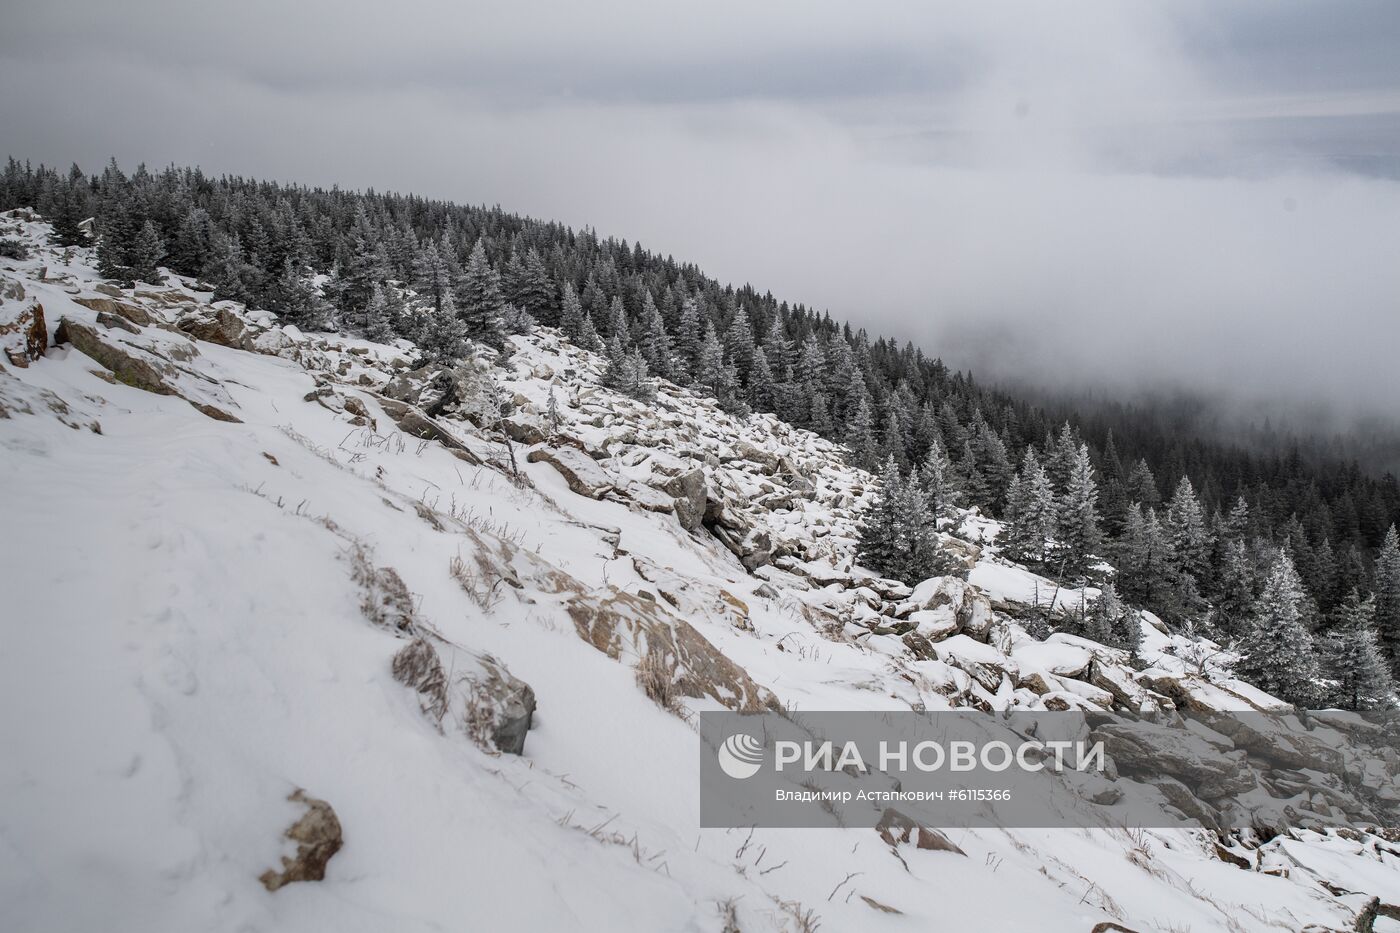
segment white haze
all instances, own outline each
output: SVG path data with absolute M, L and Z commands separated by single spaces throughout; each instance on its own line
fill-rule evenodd
M 719 279 L 752 284 L 915 343 L 984 377 L 1131 388 L 1181 384 L 1211 392 L 1326 401 L 1340 413 L 1389 410 L 1400 389 L 1400 69 L 1391 53 L 1400 32 L 1393 6 L 1187 2 L 1157 9 L 1123 3 L 906 5 L 574 4 L 223 5 L 151 3 L 9 5 L 0 42 L 0 149 L 23 158 L 98 167 L 107 157 L 322 184 L 411 191 L 586 225 L 698 264 Z

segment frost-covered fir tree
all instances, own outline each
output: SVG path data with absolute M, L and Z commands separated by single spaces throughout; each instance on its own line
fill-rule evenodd
M 289 257 L 284 262 L 283 272 L 266 297 L 267 306 L 287 323 L 309 330 L 317 330 L 326 326 L 329 309 L 326 303 L 317 292 L 306 272 L 293 264 Z
M 1123 604 L 1113 583 L 1109 582 L 1103 587 L 1099 596 L 1090 604 L 1085 621 L 1085 636 L 1102 644 L 1123 649 L 1135 654 L 1141 643 L 1141 626 L 1138 613 Z
M 1243 634 L 1248 621 L 1254 612 L 1254 568 L 1244 541 L 1237 539 L 1226 540 L 1222 548 L 1217 577 L 1217 595 L 1215 601 L 1216 623 L 1222 634 L 1228 637 L 1238 637 Z
M 624 348 L 620 337 L 614 336 L 607 343 L 607 356 L 608 362 L 602 377 L 603 384 L 621 393 L 642 401 L 649 401 L 655 398 L 656 392 L 654 383 L 649 379 L 646 361 L 635 348 L 629 350 Z
M 914 584 L 933 576 L 952 573 L 956 560 L 939 546 L 935 518 L 928 509 L 922 483 L 916 470 L 905 480 L 890 457 L 885 463 L 876 500 L 862 524 L 858 555 L 860 564 L 886 577 Z
M 423 353 L 428 360 L 443 362 L 452 362 L 466 357 L 470 351 L 470 341 L 466 324 L 456 312 L 454 300 L 450 293 L 444 298 L 440 312 L 427 312 L 420 340 Z
M 150 219 L 146 219 L 127 253 L 128 270 L 132 278 L 137 281 L 155 284 L 160 282 L 159 264 L 166 254 L 164 242 L 156 226 Z
M 582 346 L 581 340 L 584 317 L 584 312 L 579 298 L 572 283 L 567 282 L 562 286 L 560 322 L 559 326 L 565 337 L 577 345 Z
M 1307 595 L 1287 549 L 1280 549 L 1272 565 L 1248 629 L 1239 646 L 1242 655 L 1239 670 L 1252 684 L 1293 704 L 1302 706 L 1315 702 L 1319 697 L 1318 682 L 1321 674 L 1316 648 L 1305 621 Z
M 366 339 L 379 342 L 386 341 L 392 337 L 390 304 L 382 285 L 375 283 L 370 298 L 358 322 L 359 331 Z
M 766 354 L 762 346 L 757 346 L 754 351 L 747 396 L 750 405 L 755 411 L 776 413 L 775 379 L 768 363 Z
M 1088 571 L 1090 558 L 1102 544 L 1097 511 L 1097 485 L 1087 445 L 1081 444 L 1075 453 L 1064 492 L 1057 505 L 1058 518 L 1057 533 L 1059 547 L 1057 557 L 1067 574 L 1079 576 Z
M 1375 566 L 1375 622 L 1383 652 L 1388 656 L 1393 672 L 1400 677 L 1400 537 L 1393 523 L 1389 528 L 1377 555 Z
M 1355 710 L 1390 709 L 1394 704 L 1395 685 L 1388 665 L 1380 650 L 1374 626 L 1375 606 L 1373 597 L 1362 598 L 1354 588 L 1348 598 L 1335 610 L 1333 628 L 1320 641 L 1324 672 L 1332 685 L 1330 700 L 1344 708 Z
M 882 429 L 878 455 L 881 461 L 892 457 L 901 470 L 908 468 L 907 447 L 898 410 L 894 405 L 887 409 Z M 819 427 L 811 427 L 815 431 L 820 432 Z
M 444 259 L 436 243 L 430 240 L 421 250 L 416 258 L 414 273 L 414 287 L 420 297 L 426 299 L 429 308 L 434 314 L 441 313 L 443 305 L 453 290 L 453 274 L 448 264 Z
M 727 359 L 735 368 L 741 380 L 747 383 L 752 365 L 755 348 L 755 339 L 751 323 L 745 307 L 741 304 L 737 308 L 726 331 L 724 340 Z
M 694 376 L 697 383 L 717 399 L 723 399 L 733 392 L 734 380 L 732 370 L 726 365 L 723 346 L 715 332 L 713 325 L 707 324 L 695 364 Z
M 609 303 L 607 314 L 605 319 L 606 333 L 609 338 L 617 338 L 625 348 L 631 344 L 632 340 L 630 323 L 621 297 L 615 295 Z
M 487 258 L 483 241 L 478 239 L 467 261 L 456 296 L 459 306 L 458 313 L 465 324 L 469 338 L 491 346 L 504 345 L 501 322 L 505 304 L 499 276 Z
M 584 311 L 577 341 L 577 345 L 583 349 L 596 352 L 604 346 L 603 342 L 594 325 L 591 312 Z
M 1015 560 L 1037 564 L 1046 561 L 1048 543 L 1056 533 L 1057 513 L 1054 495 L 1050 482 L 1033 449 L 1028 448 L 1024 457 L 1021 469 L 1013 479 L 1007 497 L 1005 538 L 1002 544 L 1008 556 Z
M 644 295 L 637 345 L 650 370 L 660 377 L 670 379 L 673 375 L 673 355 L 672 342 L 666 328 L 665 321 L 648 289 Z
M 857 557 L 860 564 L 884 576 L 898 579 L 897 573 L 902 569 L 905 547 L 902 537 L 903 517 L 903 481 L 897 466 L 892 458 L 884 463 L 879 488 L 872 506 L 862 522 Z
M 700 362 L 700 354 L 703 343 L 702 337 L 701 316 L 696 298 L 688 297 L 682 302 L 674 343 L 676 358 L 677 375 L 682 381 L 699 380 L 698 369 Z
M 874 470 L 878 464 L 877 447 L 874 431 L 874 416 L 867 399 L 862 399 L 856 411 L 846 425 L 845 443 L 849 450 L 852 464 L 865 470 Z
M 1183 475 L 1167 508 L 1167 524 L 1180 571 L 1190 575 L 1198 584 L 1205 585 L 1208 581 L 1212 543 L 1204 510 L 1188 477 Z
M 955 469 L 936 432 L 931 438 L 920 471 L 925 497 L 930 513 L 936 518 L 951 515 L 953 509 L 959 505 L 961 500 L 961 490 L 958 485 Z

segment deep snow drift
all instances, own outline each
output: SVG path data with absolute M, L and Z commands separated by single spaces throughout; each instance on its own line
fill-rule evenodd
M 853 531 L 873 488 L 828 442 L 763 416 L 735 420 L 691 393 L 665 385 L 649 407 L 598 386 L 601 362 L 546 331 L 514 338 L 510 357 L 449 374 L 413 370 L 413 348 L 296 332 L 172 277 L 163 287 L 119 290 L 100 282 L 85 251 L 49 248 L 45 223 L 14 211 L 0 225 L 30 245 L 28 260 L 0 260 L 0 562 L 6 591 L 0 693 L 0 929 L 17 930 L 143 929 L 914 930 L 1178 930 L 1351 930 L 1371 897 L 1400 904 L 1400 845 L 1370 835 L 1304 830 L 1223 845 L 1203 831 L 972 830 L 949 833 L 965 854 L 889 844 L 872 830 L 698 830 L 696 710 L 774 706 L 810 710 L 1153 708 L 1167 703 L 1270 709 L 1278 702 L 1229 676 L 1188 640 L 1145 626 L 1144 672 L 1111 649 L 1059 635 L 1040 643 L 1013 620 L 1018 607 L 1055 587 L 994 555 L 995 522 L 967 515 L 954 542 L 972 573 L 914 589 L 852 570 Z M 258 878 L 298 851 L 283 833 L 307 811 L 295 791 L 331 806 L 344 838 L 319 879 L 268 891 Z

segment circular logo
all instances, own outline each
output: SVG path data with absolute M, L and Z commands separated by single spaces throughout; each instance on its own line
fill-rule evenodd
M 717 755 L 720 767 L 729 777 L 742 780 L 751 777 L 760 770 L 763 760 L 763 745 L 757 738 L 745 733 L 737 733 L 728 737 L 719 748 Z

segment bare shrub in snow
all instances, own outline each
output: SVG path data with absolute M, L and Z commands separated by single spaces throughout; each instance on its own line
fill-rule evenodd
M 485 612 L 491 612 L 503 596 L 502 584 L 506 581 L 490 560 L 483 560 L 479 551 L 470 563 L 463 559 L 460 553 L 452 558 L 449 564 L 449 572 L 473 602 Z
M 681 702 L 682 695 L 677 682 L 678 665 L 675 659 L 659 651 L 649 651 L 641 659 L 636 668 L 636 681 L 648 697 L 664 710 L 684 718 L 684 708 Z
M 447 678 L 437 651 L 428 641 L 421 637 L 416 637 L 393 657 L 392 672 L 397 681 L 417 691 L 423 713 L 440 726 L 448 708 Z
M 413 631 L 415 620 L 415 609 L 413 597 L 399 574 L 391 567 L 374 567 L 368 549 L 358 542 L 352 542 L 349 553 L 352 578 L 362 589 L 361 611 L 372 624 L 401 631 Z

